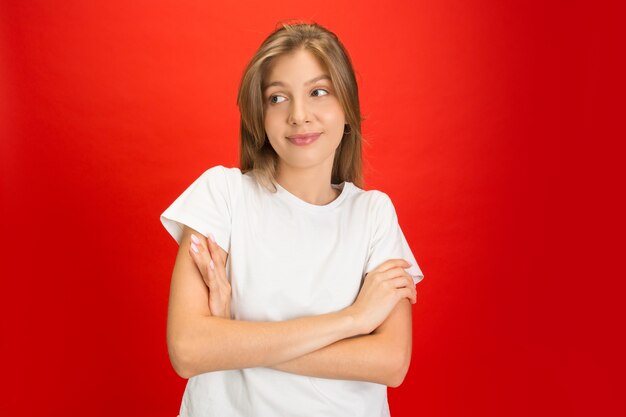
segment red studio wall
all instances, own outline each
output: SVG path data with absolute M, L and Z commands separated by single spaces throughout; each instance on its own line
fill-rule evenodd
M 165 336 L 169 283 L 177 247 L 160 223 L 159 214 L 203 171 L 214 165 L 237 166 L 239 113 L 235 101 L 240 75 L 256 48 L 281 20 L 298 19 L 320 23 L 336 33 L 348 49 L 357 72 L 363 116 L 366 189 L 381 189 L 393 199 L 403 231 L 426 277 L 418 286 L 418 302 L 413 308 L 413 360 L 403 385 L 388 390 L 392 416 L 620 415 L 625 409 L 617 381 L 624 372 L 623 343 L 613 336 L 620 316 L 618 293 L 589 289 L 583 309 L 579 292 L 590 271 L 610 273 L 606 263 L 590 264 L 600 250 L 589 243 L 594 231 L 579 220 L 594 207 L 593 174 L 583 175 L 572 161 L 587 152 L 589 164 L 599 160 L 580 146 L 596 116 L 607 116 L 594 106 L 582 106 L 580 96 L 597 97 L 598 91 L 588 74 L 604 55 L 589 26 L 603 27 L 581 2 L 473 1 L 317 2 L 101 1 L 0 1 L 0 100 L 1 222 L 5 235 L 0 339 L 4 385 L 0 400 L 0 415 L 177 416 L 186 381 L 175 374 L 168 358 Z M 597 162 L 595 173 L 616 166 Z M 581 187 L 591 193 L 575 199 Z

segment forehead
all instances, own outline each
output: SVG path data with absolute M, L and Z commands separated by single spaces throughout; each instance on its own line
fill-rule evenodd
M 315 78 L 325 75 L 330 80 L 326 66 L 314 55 L 305 49 L 301 49 L 276 57 L 267 68 L 263 82 L 264 89 L 272 85 L 294 86 L 301 85 Z

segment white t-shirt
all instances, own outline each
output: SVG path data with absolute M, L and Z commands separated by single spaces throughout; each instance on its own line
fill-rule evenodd
M 280 321 L 338 311 L 353 304 L 359 292 L 365 274 L 391 258 L 406 259 L 414 265 L 406 270 L 417 283 L 424 277 L 399 226 L 394 206 L 387 194 L 376 190 L 364 191 L 352 183 L 333 184 L 342 194 L 325 206 L 313 205 L 292 194 L 278 184 L 276 194 L 259 185 L 249 173 L 242 174 L 239 168 L 229 168 L 218 165 L 207 170 L 188 187 L 161 215 L 160 220 L 169 233 L 180 244 L 184 224 L 206 236 L 212 231 L 218 245 L 229 253 L 226 270 L 232 288 L 231 317 L 236 320 L 259 321 Z M 389 416 L 386 385 L 362 381 L 327 379 L 294 374 L 262 367 L 204 373 L 190 378 L 187 383 L 180 410 L 180 417 L 262 416 L 341 417 L 351 416 L 368 417 Z

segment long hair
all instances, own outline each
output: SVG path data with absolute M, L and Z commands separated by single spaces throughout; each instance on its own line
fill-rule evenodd
M 276 192 L 276 174 L 279 158 L 266 136 L 264 125 L 264 112 L 262 87 L 269 66 L 276 58 L 302 48 L 312 53 L 328 70 L 331 80 L 345 115 L 346 124 L 340 145 L 336 149 L 331 176 L 331 183 L 338 184 L 344 181 L 352 182 L 358 187 L 363 188 L 361 116 L 357 82 L 351 60 L 343 45 L 334 33 L 315 23 L 284 23 L 265 39 L 245 69 L 239 88 L 237 102 L 240 112 L 240 168 L 243 173 L 250 172 L 260 184 L 272 192 Z

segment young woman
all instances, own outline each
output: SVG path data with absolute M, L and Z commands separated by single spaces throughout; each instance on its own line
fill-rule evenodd
M 411 354 L 411 304 L 416 302 L 415 283 L 424 278 L 402 232 L 391 199 L 382 191 L 362 189 L 361 120 L 357 85 L 350 58 L 335 34 L 316 24 L 283 25 L 264 41 L 245 70 L 239 91 L 241 150 L 239 169 L 217 165 L 205 171 L 160 215 L 163 225 L 179 244 L 171 284 L 167 328 L 168 351 L 174 368 L 181 377 L 188 379 L 179 414 L 183 417 L 210 416 L 389 416 L 387 386 L 398 387 L 408 370 Z

